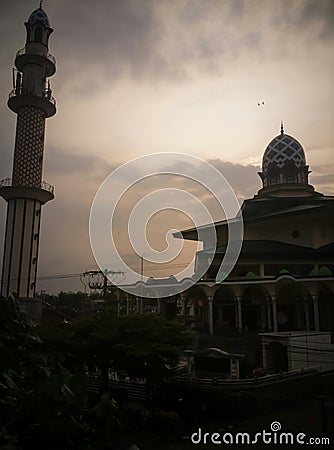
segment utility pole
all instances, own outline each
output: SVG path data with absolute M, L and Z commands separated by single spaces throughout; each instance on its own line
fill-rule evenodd
M 122 271 L 117 271 L 109 270 L 105 269 L 104 271 L 99 270 L 95 270 L 87 271 L 82 274 L 82 278 L 89 277 L 88 285 L 91 290 L 98 290 L 102 291 L 102 294 L 104 298 L 106 297 L 108 290 L 115 286 L 114 284 L 108 280 L 108 275 L 116 275 L 114 276 L 120 275 L 125 276 L 125 273 Z M 94 281 L 94 277 L 97 277 L 97 281 Z

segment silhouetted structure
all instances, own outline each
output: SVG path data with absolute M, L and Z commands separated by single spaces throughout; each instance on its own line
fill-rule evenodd
M 52 32 L 47 14 L 40 5 L 30 16 L 25 25 L 27 34 L 25 47 L 17 52 L 15 60 L 16 69 L 13 69 L 13 90 L 9 93 L 8 107 L 17 114 L 17 121 L 12 179 L 8 178 L 0 182 L 0 195 L 8 202 L 1 288 L 1 295 L 6 297 L 10 293 L 14 293 L 21 299 L 33 299 L 35 295 L 41 218 L 41 206 L 54 198 L 54 188 L 42 181 L 43 159 L 45 131 L 45 119 L 53 116 L 56 112 L 56 103 L 53 97 L 48 78 L 55 74 L 56 68 L 55 58 L 49 53 L 48 46 L 49 37 Z

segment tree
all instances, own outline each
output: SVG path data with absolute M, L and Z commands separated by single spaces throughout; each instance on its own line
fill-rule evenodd
M 86 389 L 85 384 L 85 378 L 81 375 L 73 375 L 63 368 L 58 362 L 54 365 L 49 364 L 46 356 L 42 351 L 42 342 L 32 321 L 20 311 L 17 301 L 12 297 L 0 300 L 0 415 L 1 419 L 0 434 L 0 447 L 9 450 L 19 449 L 26 450 L 40 448 L 57 449 L 61 448 L 66 449 L 74 448 L 81 441 L 83 428 L 81 421 Z

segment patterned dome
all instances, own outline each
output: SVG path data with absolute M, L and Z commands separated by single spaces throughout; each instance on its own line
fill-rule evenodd
M 262 165 L 262 169 L 265 174 L 269 166 L 269 165 L 273 164 L 280 169 L 284 167 L 287 162 L 293 163 L 294 167 L 300 168 L 306 166 L 306 160 L 304 151 L 302 145 L 294 138 L 284 133 L 283 126 L 281 128 L 281 134 L 277 136 L 270 142 L 265 151 L 263 158 Z
M 28 23 L 32 25 L 33 25 L 38 22 L 39 22 L 43 23 L 46 27 L 50 27 L 50 23 L 47 15 L 44 10 L 41 7 L 33 11 L 28 20 Z

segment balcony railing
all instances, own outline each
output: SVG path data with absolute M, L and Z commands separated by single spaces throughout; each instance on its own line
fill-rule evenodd
M 19 185 L 17 184 L 13 185 L 12 180 L 11 178 L 7 178 L 0 181 L 0 188 L 9 187 L 18 187 L 37 188 L 45 190 L 51 193 L 52 194 L 54 194 L 54 186 L 50 185 L 51 184 L 44 182 L 43 180 L 39 186 L 33 186 Z
M 10 98 L 22 95 L 32 95 L 35 97 L 46 99 L 50 102 L 56 107 L 56 101 L 54 97 L 53 98 L 51 89 L 46 89 L 46 90 L 42 92 L 42 97 L 28 93 L 22 90 L 22 86 L 21 88 L 14 88 L 9 94 L 9 98 Z
M 44 56 L 49 60 L 55 65 L 56 65 L 56 60 L 54 56 L 49 52 L 48 51 L 45 55 L 41 55 L 39 56 Z M 25 47 L 21 49 L 16 53 L 16 57 L 27 54 L 27 55 L 31 53 L 27 52 Z

